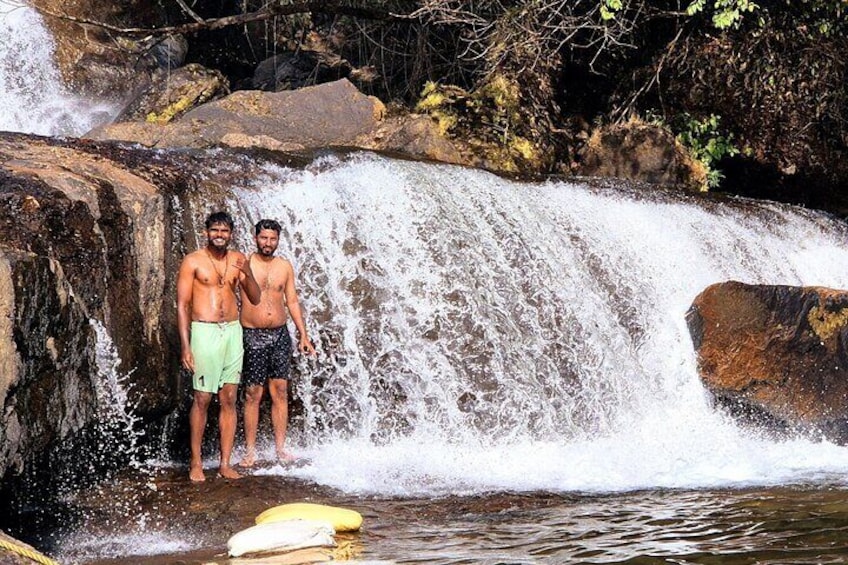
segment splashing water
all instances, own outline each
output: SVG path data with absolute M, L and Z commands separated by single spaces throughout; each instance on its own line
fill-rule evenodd
M 46 29 L 40 16 L 36 11 L 20 3 L 10 0 L 0 0 L 0 109 L 0 130 L 54 136 L 77 136 L 111 120 L 119 109 L 117 104 L 86 100 L 74 95 L 64 86 L 54 60 L 54 41 Z
M 311 334 L 322 352 L 317 362 L 299 360 L 303 377 L 293 385 L 304 416 L 292 432 L 311 463 L 291 473 L 350 492 L 398 495 L 468 494 L 493 490 L 614 491 L 655 487 L 705 487 L 796 482 L 843 476 L 848 469 L 848 448 L 806 440 L 775 442 L 745 430 L 712 408 L 697 375 L 695 359 L 684 316 L 697 294 L 710 284 L 731 279 L 752 283 L 848 287 L 848 235 L 843 225 L 823 215 L 777 205 L 734 201 L 722 204 L 671 193 L 634 193 L 563 182 L 517 184 L 482 172 L 357 154 L 349 158 L 323 157 L 303 172 L 270 167 L 254 188 L 236 189 L 233 203 L 243 232 L 262 216 L 279 219 L 284 226 L 279 253 L 293 260 Z
M 95 356 L 98 377 L 95 381 L 95 390 L 97 398 L 99 426 L 105 430 L 110 430 L 115 444 L 121 444 L 131 456 L 137 454 L 139 442 L 143 434 L 139 429 L 140 420 L 135 414 L 135 407 L 129 402 L 126 382 L 133 372 L 121 373 L 119 367 L 121 360 L 115 346 L 103 324 L 92 318 L 89 322 L 96 334 Z M 133 456 L 132 463 L 136 467 L 141 464 Z

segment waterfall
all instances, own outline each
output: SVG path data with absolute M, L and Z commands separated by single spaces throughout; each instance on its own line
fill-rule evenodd
M 73 94 L 63 84 L 54 59 L 55 45 L 40 16 L 36 11 L 14 0 L 0 0 L 0 109 L 0 130 L 56 136 L 79 136 L 96 126 L 109 122 L 118 110 L 117 105 L 109 102 L 88 100 Z
M 294 473 L 353 492 L 423 495 L 501 490 L 616 490 L 649 487 L 692 487 L 800 481 L 848 472 L 848 449 L 803 439 L 775 442 L 740 427 L 712 407 L 700 382 L 684 315 L 698 293 L 712 283 L 733 279 L 749 283 L 848 287 L 848 233 L 842 223 L 820 214 L 777 204 L 733 200 L 721 203 L 670 192 L 638 192 L 574 182 L 516 183 L 476 170 L 395 160 L 359 152 L 348 157 L 324 156 L 302 171 L 271 166 L 250 185 L 234 188 L 231 207 L 239 213 L 237 232 L 250 242 L 249 226 L 262 217 L 276 218 L 284 225 L 279 252 L 293 262 L 310 331 L 321 353 L 316 361 L 299 359 L 300 377 L 293 385 L 303 413 L 292 438 L 312 462 Z

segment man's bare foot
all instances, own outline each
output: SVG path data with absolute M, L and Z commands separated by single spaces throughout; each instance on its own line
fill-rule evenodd
M 239 467 L 245 468 L 249 468 L 253 466 L 256 462 L 256 456 L 255 449 L 248 449 L 245 453 L 241 460 L 238 464 Z
M 236 480 L 242 478 L 242 475 L 241 475 L 229 466 L 225 467 L 223 466 L 219 468 L 218 475 L 223 478 L 228 479 Z
M 193 464 L 190 467 L 189 477 L 192 482 L 201 482 L 205 481 L 205 473 L 204 475 L 202 464 L 197 465 Z
M 284 450 L 279 450 L 277 454 L 278 461 L 282 463 L 291 463 L 297 461 L 298 457 L 292 453 Z

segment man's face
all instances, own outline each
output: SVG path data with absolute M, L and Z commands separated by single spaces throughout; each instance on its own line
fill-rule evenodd
M 278 246 L 279 241 L 279 237 L 276 231 L 269 229 L 263 229 L 254 237 L 257 245 L 257 251 L 262 255 L 268 257 L 273 256 Z
M 216 223 L 206 230 L 206 233 L 209 245 L 217 250 L 226 250 L 227 247 L 232 235 L 232 232 L 228 225 L 224 223 Z

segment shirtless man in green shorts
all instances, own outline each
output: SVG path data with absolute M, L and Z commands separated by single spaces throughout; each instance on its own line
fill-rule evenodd
M 191 480 L 197 482 L 205 480 L 202 464 L 201 447 L 207 419 L 207 413 L 213 394 L 217 394 L 220 405 L 219 425 L 220 429 L 220 477 L 237 480 L 241 475 L 231 468 L 230 462 L 237 422 L 236 406 L 237 390 L 241 376 L 243 352 L 242 335 L 236 291 L 239 286 L 251 304 L 260 304 L 261 292 L 243 253 L 226 249 L 232 236 L 233 220 L 226 212 L 216 212 L 207 217 L 205 228 L 208 245 L 184 257 L 179 271 L 177 283 L 177 315 L 182 365 L 193 374 L 194 395 L 190 415 L 190 432 L 191 454 L 189 475 Z

